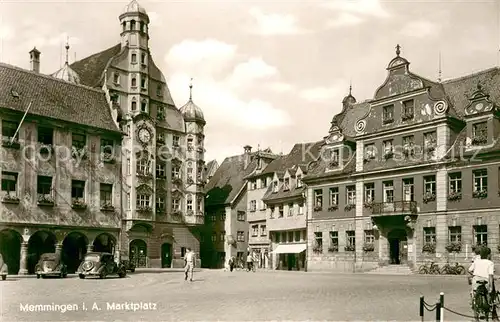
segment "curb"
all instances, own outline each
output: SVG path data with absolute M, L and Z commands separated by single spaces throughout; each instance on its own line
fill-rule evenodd
M 147 273 L 145 274 L 154 273 L 183 273 L 185 269 L 178 268 L 180 269 L 157 269 L 151 268 L 153 269 L 136 269 L 134 273 L 131 272 L 127 272 L 127 275 L 133 275 Z M 35 278 L 36 280 L 36 274 L 29 274 L 25 275 L 7 275 L 7 281 L 9 278 L 13 278 L 17 279 L 22 278 L 22 279 L 29 278 Z M 67 278 L 73 278 L 78 277 L 78 274 L 69 274 L 68 273 Z M 204 269 L 195 269 L 194 272 L 200 272 L 204 271 Z M 53 277 L 56 278 L 58 277 Z

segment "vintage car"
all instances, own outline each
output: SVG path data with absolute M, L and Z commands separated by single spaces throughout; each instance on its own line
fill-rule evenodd
M 117 275 L 121 278 L 126 277 L 126 270 L 125 266 L 121 263 L 115 263 L 113 254 L 102 252 L 91 252 L 86 254 L 82 262 L 78 268 L 76 273 L 78 274 L 81 279 L 83 279 L 87 276 L 97 276 L 102 279 L 109 275 Z
M 135 272 L 136 265 L 135 264 L 135 263 L 130 261 L 130 259 L 129 255 L 125 252 L 121 251 L 123 252 L 120 252 L 120 262 L 125 266 L 126 270 L 133 272 L 131 273 Z
M 64 279 L 67 275 L 67 266 L 62 262 L 60 254 L 54 253 L 45 253 L 41 255 L 39 260 L 35 267 L 35 271 L 37 278 L 49 276 L 58 276 Z
M 3 257 L 0 253 L 0 275 L 2 280 L 6 280 L 6 279 L 8 272 L 8 267 L 6 263 L 4 262 Z

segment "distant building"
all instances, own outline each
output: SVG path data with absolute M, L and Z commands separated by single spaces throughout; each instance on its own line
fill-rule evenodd
M 212 160 L 212 161 L 207 162 L 205 168 L 205 179 L 207 182 L 212 178 L 216 171 L 219 166 L 217 161 L 216 160 Z

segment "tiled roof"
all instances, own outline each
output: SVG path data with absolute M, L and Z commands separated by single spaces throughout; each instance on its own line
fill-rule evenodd
M 69 66 L 79 75 L 81 84 L 86 85 L 92 87 L 96 87 L 100 85 L 101 78 L 104 71 L 109 61 L 118 54 L 120 53 L 121 49 L 121 44 L 118 44 L 105 50 L 95 54 L 73 63 Z
M 214 169 L 212 168 L 217 168 L 218 165 L 216 160 L 213 160 L 209 161 L 206 165 L 207 173 L 209 173 Z
M 252 159 L 245 170 L 245 161 L 244 155 L 233 156 L 225 159 L 215 172 L 214 176 L 210 179 L 205 188 L 206 194 L 205 205 L 207 206 L 222 205 L 231 203 L 238 194 L 246 182 L 244 178 L 256 168 L 257 163 L 254 157 L 254 153 L 251 154 Z
M 283 186 L 282 184 L 278 192 L 274 193 L 271 188 L 268 190 L 262 200 L 267 202 L 272 201 L 294 198 L 298 197 L 302 197 L 302 193 L 307 189 L 303 186 L 301 187 L 297 187 L 293 184 L 290 189 L 286 191 L 283 190 Z
M 111 131 L 120 132 L 113 119 L 104 91 L 60 80 L 53 77 L 26 70 L 13 66 L 0 63 L 0 108 L 12 109 L 24 113 L 31 101 L 32 103 L 29 114 L 51 118 Z
M 343 135 L 349 137 L 354 137 L 356 134 L 355 129 L 355 125 L 357 121 L 365 116 L 370 110 L 370 106 L 369 102 L 365 102 L 361 102 L 349 107 L 340 113 L 344 114 L 343 115 L 340 122 L 339 126 L 341 130 Z
M 303 180 L 306 181 L 311 179 L 315 179 L 338 176 L 343 176 L 355 172 L 356 168 L 356 158 L 354 154 L 347 162 L 347 164 L 341 169 L 337 171 L 326 171 L 327 167 L 327 163 L 323 160 L 319 160 L 311 164 L 311 168 L 307 175 L 305 176 Z

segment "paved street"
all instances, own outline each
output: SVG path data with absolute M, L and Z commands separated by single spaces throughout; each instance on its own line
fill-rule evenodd
M 190 283 L 183 280 L 183 273 L 175 272 L 129 274 L 126 279 L 112 278 L 104 280 L 81 280 L 77 278 L 57 279 L 14 278 L 0 283 L 0 300 L 1 321 L 121 320 L 126 321 L 146 320 L 151 321 L 187 321 L 214 320 L 233 321 L 250 320 L 254 321 L 273 320 L 395 320 L 401 321 L 419 320 L 418 311 L 419 295 L 425 295 L 427 302 L 436 302 L 440 291 L 445 292 L 445 302 L 448 307 L 463 313 L 470 313 L 467 304 L 468 285 L 464 276 L 456 277 L 367 275 L 339 275 L 320 273 L 286 272 L 263 272 L 249 273 L 242 271 L 228 272 L 207 270 L 195 274 L 195 281 Z M 53 303 L 59 305 L 72 304 L 77 310 L 61 313 L 61 309 L 51 312 L 23 312 L 21 306 Z M 136 311 L 119 310 L 119 306 L 112 303 L 145 303 Z M 452 321 L 467 320 L 446 312 L 445 320 Z M 427 312 L 426 321 L 433 321 L 435 315 Z

